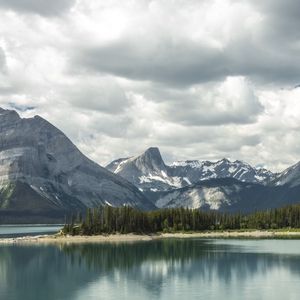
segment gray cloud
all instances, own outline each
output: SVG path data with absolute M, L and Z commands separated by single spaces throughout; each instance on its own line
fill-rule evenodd
M 0 94 L 6 95 L 11 93 L 13 91 L 11 88 L 11 87 L 7 81 L 6 75 L 8 70 L 7 69 L 6 56 L 4 51 L 0 46 Z
M 133 32 L 125 33 L 118 39 L 114 39 L 110 42 L 97 44 L 93 43 L 78 47 L 73 57 L 74 65 L 84 70 L 110 74 L 136 80 L 146 80 L 158 83 L 176 86 L 191 85 L 203 82 L 222 80 L 227 76 L 248 76 L 260 83 L 268 83 L 285 84 L 296 83 L 295 78 L 300 77 L 300 65 L 298 58 L 300 48 L 299 41 L 299 32 L 300 20 L 298 16 L 299 6 L 294 0 L 283 1 L 277 0 L 269 1 L 244 1 L 253 11 L 253 19 L 257 18 L 256 23 L 246 16 L 244 20 L 233 20 L 233 27 L 229 38 L 223 41 L 219 37 L 219 43 L 207 42 L 206 37 L 191 38 L 192 32 L 187 31 L 185 35 L 181 33 L 176 34 L 176 30 L 181 31 L 180 22 L 171 29 L 167 26 L 158 28 L 160 23 L 154 18 L 152 28 L 147 28 L 142 36 L 137 29 L 132 29 Z M 250 25 L 246 22 L 251 20 L 254 24 Z
M 68 10 L 72 7 L 76 0 L 52 0 L 48 1 L 34 0 L 0 0 L 0 7 L 6 9 L 13 10 L 18 12 L 33 13 L 38 14 L 44 16 L 51 16 L 60 15 Z
M 278 36 L 285 32 L 282 38 L 293 35 L 294 38 L 300 36 L 299 30 L 297 30 L 297 27 L 300 23 L 299 17 L 300 3 L 296 1 L 292 0 L 281 1 L 279 0 L 266 0 L 262 1 L 256 0 L 252 2 L 255 3 L 256 8 L 262 12 L 266 18 L 266 20 L 269 24 L 275 26 L 272 31 L 277 32 Z M 271 27 L 267 29 L 271 31 Z
M 60 92 L 60 97 L 66 101 L 69 101 L 75 106 L 93 111 L 98 111 L 111 114 L 118 114 L 124 111 L 127 106 L 128 108 L 128 100 L 125 94 L 123 89 L 112 79 L 101 77 L 91 78 L 79 77 L 76 81 L 69 85 L 63 86 Z
M 267 44 L 262 40 L 256 43 L 247 37 L 243 37 L 222 49 L 216 49 L 194 43 L 184 39 L 177 45 L 172 44 L 168 39 L 162 39 L 154 50 L 150 44 L 148 50 L 144 49 L 147 44 L 147 36 L 145 39 L 134 41 L 125 39 L 106 46 L 79 49 L 74 58 L 75 65 L 82 69 L 115 75 L 136 80 L 148 80 L 164 84 L 181 86 L 186 85 L 192 85 L 198 83 L 219 80 L 228 76 L 249 76 L 260 82 L 273 82 L 285 84 L 292 82 L 296 83 L 295 78 L 300 76 L 300 66 L 298 62 L 299 44 L 296 49 L 293 44 L 298 40 L 291 39 L 288 45 L 277 45 Z M 143 44 L 142 49 L 139 44 Z
M 162 115 L 165 120 L 169 120 L 176 123 L 177 122 L 188 126 L 203 125 L 218 125 L 234 123 L 235 124 L 245 124 L 255 122 L 257 117 L 264 111 L 264 107 L 260 102 L 251 85 L 244 77 L 228 77 L 223 83 L 211 83 L 204 85 L 195 85 L 191 88 L 171 89 L 163 89 L 158 87 L 153 89 L 147 89 L 144 94 L 149 99 L 156 102 L 162 103 L 161 107 Z
M 220 50 L 210 48 L 204 45 L 200 45 L 194 44 L 186 40 L 177 45 L 173 45 L 170 39 L 162 39 L 159 44 L 154 47 L 147 43 L 147 39 L 145 36 L 145 40 L 140 40 L 130 41 L 125 39 L 103 47 L 97 47 L 85 48 L 75 54 L 74 60 L 77 66 L 85 70 L 91 70 L 115 75 L 138 80 L 148 80 L 170 84 L 181 85 L 187 85 L 219 79 L 226 75 L 230 75 L 232 71 L 228 69 L 228 65 L 224 64 L 227 59 Z
M 104 165 L 113 159 L 139 153 L 149 146 L 159 146 L 167 159 L 218 159 L 226 157 L 248 161 L 253 164 L 265 164 L 277 171 L 300 159 L 298 143 L 300 129 L 300 89 L 288 89 L 300 83 L 299 42 L 300 37 L 297 1 L 266 0 L 190 1 L 145 1 L 89 0 L 67 1 L 0 0 L 0 104 L 6 107 L 16 107 L 24 117 L 40 114 L 61 129 L 90 157 Z M 49 18 L 66 12 L 73 7 L 64 18 Z M 32 18 L 32 14 L 38 14 L 47 18 Z M 6 10 L 13 10 L 15 14 L 8 14 Z
M 2 72 L 2 73 L 6 71 L 6 57 L 3 49 L 0 46 L 0 72 Z

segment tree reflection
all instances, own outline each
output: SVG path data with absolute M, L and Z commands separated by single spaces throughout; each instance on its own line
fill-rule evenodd
M 283 268 L 299 277 L 300 267 L 300 255 L 284 255 L 273 253 L 261 253 L 257 251 L 246 251 L 241 244 L 224 244 L 206 240 L 181 240 L 172 239 L 166 240 L 146 242 L 110 244 L 94 244 L 38 246 L 0 246 L 0 299 L 21 299 L 25 300 L 44 299 L 73 299 L 78 292 L 83 290 L 92 282 L 97 282 L 101 285 L 103 276 L 113 286 L 122 281 L 139 284 L 146 293 L 156 298 L 160 296 L 164 287 L 175 279 L 189 283 L 195 281 L 205 284 L 214 281 L 230 285 L 232 281 L 244 282 L 255 276 L 267 274 L 276 268 Z M 294 247 L 299 247 L 300 241 L 293 241 Z M 286 241 L 278 241 L 279 244 Z

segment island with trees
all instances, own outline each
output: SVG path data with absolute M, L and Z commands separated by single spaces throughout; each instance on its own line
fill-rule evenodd
M 72 217 L 70 221 L 65 224 L 62 230 L 62 234 L 77 235 L 84 235 L 86 236 L 108 234 L 126 234 L 130 233 L 141 234 L 168 233 L 184 232 L 222 231 L 229 230 L 264 230 L 295 229 L 300 228 L 300 204 L 247 214 L 235 213 L 222 213 L 215 211 L 203 211 L 198 209 L 176 208 L 164 209 L 146 212 L 138 210 L 128 206 L 119 207 L 103 206 L 96 208 L 88 209 L 84 217 L 80 213 L 77 217 Z

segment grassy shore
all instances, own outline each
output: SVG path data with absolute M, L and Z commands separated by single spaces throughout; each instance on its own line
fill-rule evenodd
M 250 239 L 300 239 L 300 229 L 282 230 L 263 231 L 263 230 L 233 231 L 221 231 L 199 232 L 183 233 L 179 232 L 175 233 L 163 233 L 147 235 L 135 234 L 119 234 L 107 235 L 85 236 L 74 236 L 57 234 L 55 235 L 47 235 L 32 237 L 4 238 L 0 240 L 0 244 L 29 244 L 68 243 L 91 243 L 114 242 L 124 242 L 147 241 L 171 238 L 177 238 L 181 239 L 188 238 L 199 238 L 208 239 L 213 238 Z

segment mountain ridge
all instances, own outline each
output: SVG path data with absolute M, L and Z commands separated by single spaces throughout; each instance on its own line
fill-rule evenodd
M 197 182 L 203 180 L 217 178 L 224 178 L 231 177 L 245 182 L 262 183 L 273 180 L 276 175 L 270 171 L 263 168 L 255 168 L 250 165 L 249 164 L 239 160 L 231 161 L 225 158 L 215 162 L 195 160 L 176 161 L 168 165 L 164 163 L 164 162 L 157 147 L 151 147 L 141 154 L 133 157 L 115 160 L 106 166 L 107 169 L 125 178 L 130 181 L 143 191 L 156 191 L 169 190 L 175 188 L 180 188 Z M 160 161 L 155 164 L 162 167 L 154 170 L 151 166 L 149 169 L 149 163 L 142 165 L 143 159 L 140 159 L 148 153 L 154 151 L 155 148 L 155 157 Z M 136 164 L 137 160 L 141 163 Z

